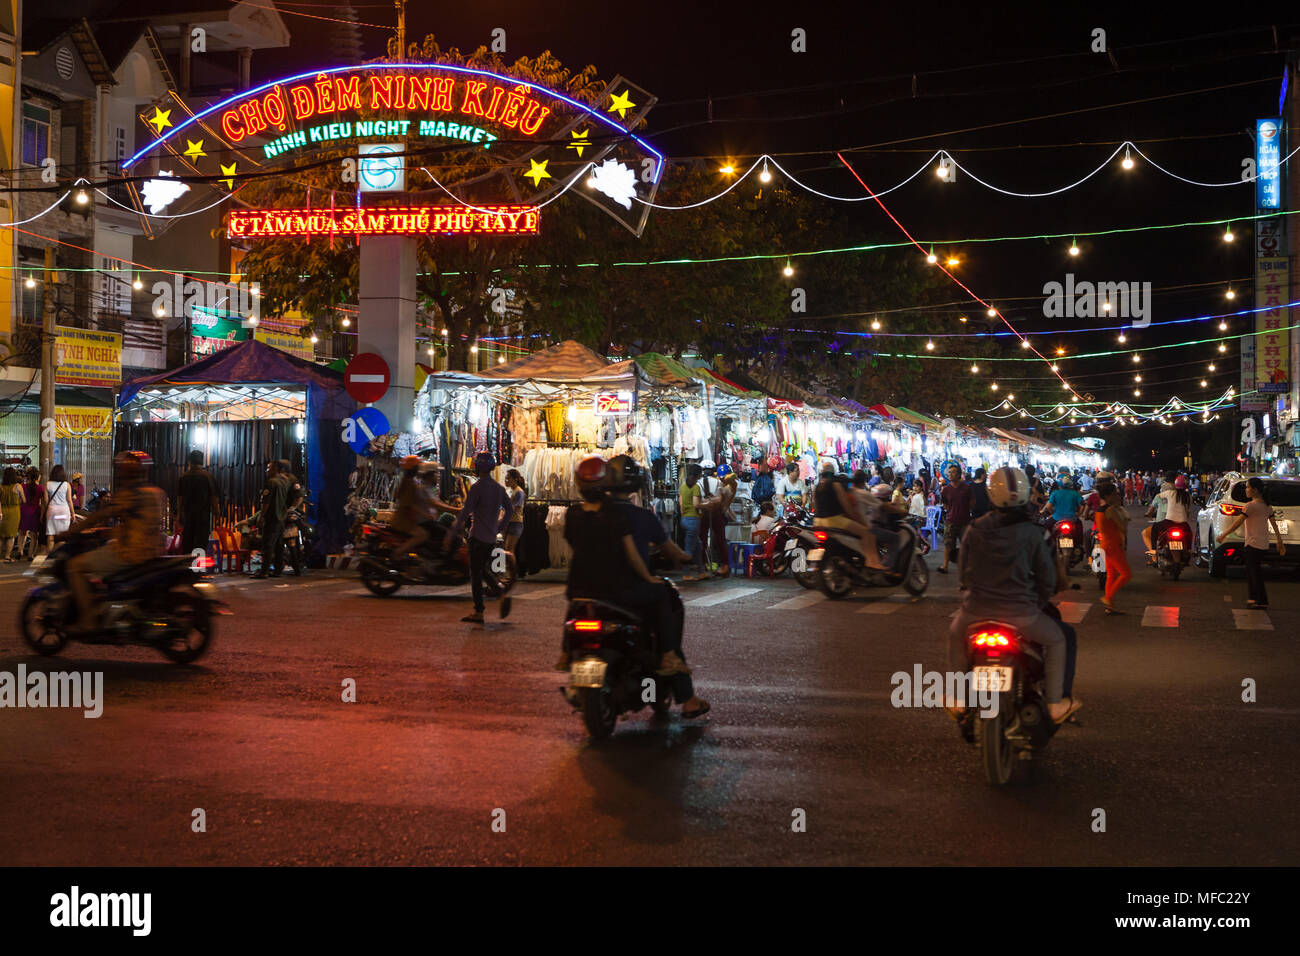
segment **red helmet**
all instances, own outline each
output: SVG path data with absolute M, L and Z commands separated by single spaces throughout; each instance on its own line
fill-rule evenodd
M 575 478 L 578 489 L 583 498 L 592 501 L 600 500 L 609 484 L 609 469 L 607 461 L 596 454 L 582 459 L 575 468 Z

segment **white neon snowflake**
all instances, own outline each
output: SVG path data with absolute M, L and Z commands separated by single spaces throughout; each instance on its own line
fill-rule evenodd
M 151 179 L 146 181 L 142 189 L 142 197 L 144 202 L 149 208 L 150 213 L 157 215 L 172 202 L 190 189 L 188 185 L 174 178 L 173 171 L 160 171 L 158 175 L 162 177 L 170 177 L 165 179 Z
M 634 171 L 617 160 L 607 158 L 603 163 L 592 170 L 590 184 L 592 188 L 606 195 L 626 209 L 630 209 L 632 200 L 635 196 L 636 177 Z

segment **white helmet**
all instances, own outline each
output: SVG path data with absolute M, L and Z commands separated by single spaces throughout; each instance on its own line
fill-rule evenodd
M 1003 467 L 994 471 L 988 480 L 988 494 L 990 502 L 995 508 L 1003 509 L 1025 506 L 1029 501 L 1030 489 L 1029 480 L 1025 472 L 1019 468 Z
M 878 499 L 884 501 L 888 501 L 892 496 L 892 489 L 890 485 L 881 482 L 870 489 L 871 493 Z

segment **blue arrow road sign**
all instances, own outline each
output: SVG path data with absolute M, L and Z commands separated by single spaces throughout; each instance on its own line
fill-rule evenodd
M 356 412 L 351 418 L 344 421 L 344 438 L 355 453 L 363 454 L 371 440 L 387 433 L 390 429 L 390 424 L 382 412 L 373 407 L 364 407 Z

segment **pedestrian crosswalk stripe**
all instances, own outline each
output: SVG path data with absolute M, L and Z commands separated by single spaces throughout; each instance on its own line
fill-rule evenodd
M 1092 606 L 1092 602 L 1071 602 L 1061 601 L 1058 606 L 1062 619 L 1065 623 L 1074 624 L 1082 622 Z
M 787 609 L 800 609 L 826 601 L 827 597 L 824 593 L 817 591 L 805 591 L 805 592 L 779 602 L 770 606 L 768 610 Z
M 687 606 L 700 607 L 709 607 L 729 602 L 757 592 L 761 589 L 754 587 L 742 587 L 740 588 L 731 588 L 685 602 Z
M 1179 620 L 1180 608 L 1176 606 L 1160 606 L 1150 605 L 1145 608 L 1141 624 L 1146 627 L 1154 627 L 1175 628 L 1179 627 Z
M 884 615 L 893 613 L 911 600 L 904 595 L 892 595 L 887 598 L 873 601 L 859 609 L 857 613 L 862 614 Z
M 1275 630 L 1266 610 L 1232 608 L 1236 630 Z
M 516 589 L 512 590 L 510 596 L 516 600 L 537 600 L 552 597 L 565 591 L 564 585 L 553 585 L 551 586 L 536 586 L 521 590 Z

